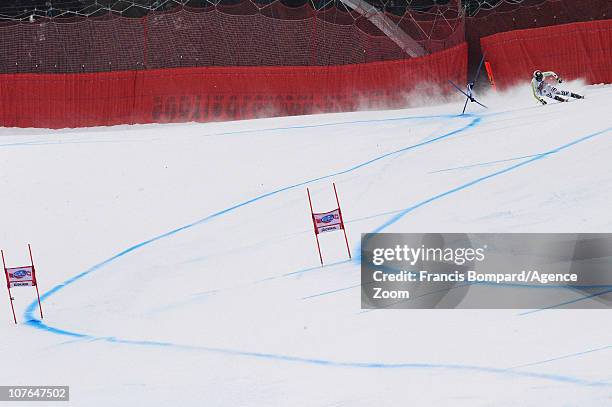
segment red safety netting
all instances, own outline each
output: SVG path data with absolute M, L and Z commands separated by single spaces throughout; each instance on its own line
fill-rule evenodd
M 60 128 L 138 123 L 229 120 L 263 117 L 345 111 L 369 108 L 398 108 L 408 105 L 411 91 L 418 89 L 420 97 L 426 93 L 437 94 L 440 89 L 448 89 L 447 78 L 461 84 L 466 82 L 467 45 L 463 44 L 425 57 L 364 64 L 341 65 L 324 67 L 206 67 L 67 74 L 0 74 L 0 126 Z
M 482 48 L 491 64 L 497 85 L 504 88 L 522 81 L 529 81 L 534 70 L 552 70 L 567 79 L 583 78 L 589 83 L 612 83 L 612 20 L 568 24 L 525 30 L 519 30 L 496 34 L 482 39 Z
M 466 18 L 466 26 L 465 30 L 466 40 L 469 45 L 469 71 L 473 73 L 482 56 L 480 45 L 480 39 L 493 34 L 514 30 L 543 27 L 554 25 L 596 20 L 603 20 L 612 18 L 612 0 L 524 0 L 522 1 L 505 1 L 498 4 L 494 9 L 480 9 L 475 16 Z
M 204 66 L 300 66 L 354 64 L 401 59 L 409 57 L 397 44 L 365 17 L 354 10 L 342 10 L 334 6 L 317 10 L 308 5 L 292 8 L 276 1 L 264 6 L 245 0 L 235 5 L 219 5 L 200 8 L 178 7 L 168 12 L 153 12 L 142 18 L 125 18 L 112 13 L 103 17 L 42 19 L 31 22 L 4 22 L 0 24 L 0 73 L 69 73 Z M 435 7 L 427 12 L 408 11 L 402 16 L 385 14 L 394 24 L 410 35 L 428 52 L 436 52 L 462 43 L 464 39 L 464 20 L 455 6 Z

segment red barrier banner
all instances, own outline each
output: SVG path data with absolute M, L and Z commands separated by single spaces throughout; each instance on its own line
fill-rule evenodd
M 436 95 L 447 88 L 447 79 L 460 83 L 466 83 L 467 47 L 463 44 L 434 54 L 419 58 L 361 64 L 317 67 L 204 67 L 89 73 L 49 74 L 0 74 L 0 126 L 15 127 L 62 128 L 141 123 L 196 122 L 248 119 L 252 118 L 349 111 L 380 108 L 400 108 L 408 105 L 411 98 L 418 98 L 417 92 Z
M 503 89 L 522 81 L 529 81 L 534 70 L 553 71 L 565 79 L 576 79 L 581 78 L 592 84 L 601 83 L 612 83 L 612 20 L 576 23 L 532 29 L 510 31 L 489 36 L 481 39 L 481 44 L 494 73 L 496 84 Z
M 506 0 L 499 2 L 494 2 L 497 6 L 490 8 L 481 8 L 474 16 L 465 18 L 465 38 L 468 43 L 469 73 L 474 74 L 482 56 L 480 42 L 481 38 L 503 32 L 552 26 L 556 25 L 609 19 L 612 14 L 612 2 L 608 0 L 526 0 L 517 1 Z M 558 44 L 551 43 L 546 46 L 563 46 Z M 486 2 L 478 2 L 482 4 Z

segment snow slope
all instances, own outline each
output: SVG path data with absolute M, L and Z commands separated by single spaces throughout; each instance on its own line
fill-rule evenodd
M 305 188 L 310 187 L 316 211 L 334 208 L 332 181 L 337 184 L 353 253 L 358 254 L 361 232 L 612 232 L 610 201 L 612 197 L 612 86 L 588 87 L 587 100 L 536 107 L 525 89 L 483 99 L 492 108 L 458 116 L 459 103 L 432 107 L 204 124 L 128 126 L 70 130 L 0 129 L 1 208 L 0 241 L 10 267 L 28 263 L 26 242 L 32 242 L 45 313 L 44 323 L 39 322 L 33 289 L 14 289 L 19 325 L 13 325 L 7 298 L 0 316 L 1 384 L 70 385 L 73 406 L 515 406 L 612 406 L 612 331 L 607 310 L 381 310 L 366 312 L 359 309 L 359 260 L 347 261 L 341 233 L 320 236 L 326 267 L 319 268 Z

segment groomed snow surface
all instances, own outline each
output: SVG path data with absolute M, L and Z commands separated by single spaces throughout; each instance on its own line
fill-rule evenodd
M 71 406 L 368 406 L 538 406 L 612 406 L 612 329 L 610 310 L 396 310 L 361 311 L 358 260 L 348 261 L 341 232 L 320 236 L 326 267 L 319 267 L 305 187 L 310 187 L 316 212 L 334 208 L 333 181 L 337 186 L 353 254 L 358 254 L 361 232 L 612 232 L 612 86 L 573 86 L 588 96 L 584 101 L 537 106 L 526 87 L 482 98 L 489 110 L 469 105 L 467 115 L 459 116 L 462 100 L 433 107 L 267 119 L 224 123 L 127 126 L 70 130 L 0 129 L 0 242 L 10 267 L 27 264 L 27 242 L 32 243 L 46 319 L 40 323 L 33 288 L 13 289 L 19 325 L 14 326 L 6 293 L 0 305 L 0 383 L 6 385 L 71 385 Z

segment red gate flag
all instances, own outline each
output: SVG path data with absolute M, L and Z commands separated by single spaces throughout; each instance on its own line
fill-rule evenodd
M 36 273 L 30 244 L 28 244 L 28 249 L 31 262 L 31 265 L 27 266 L 7 268 L 5 260 L 4 252 L 0 249 L 7 286 L 12 312 L 15 324 L 17 323 L 13 302 L 14 299 L 11 293 L 11 288 L 26 286 L 32 286 L 36 288 L 36 291 L 38 300 L 41 319 L 43 318 L 42 308 L 40 298 L 36 277 Z
M 496 90 L 496 87 L 493 72 L 489 61 L 485 61 L 485 67 L 489 81 L 493 89 Z
M 351 258 L 350 248 L 349 246 L 341 210 L 335 183 L 333 183 L 334 191 L 338 207 L 329 212 L 319 213 L 314 213 L 310 193 L 307 187 L 307 191 L 310 207 L 316 241 L 321 263 L 323 266 L 323 261 L 318 236 L 321 233 L 330 232 L 339 230 L 343 231 L 349 258 Z

